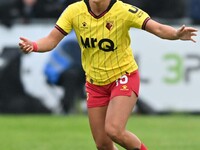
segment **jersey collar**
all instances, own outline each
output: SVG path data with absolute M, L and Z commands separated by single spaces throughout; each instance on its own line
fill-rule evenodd
M 84 0 L 85 4 L 87 5 L 88 11 L 94 18 L 98 19 L 105 15 L 111 8 L 117 0 L 111 0 L 111 1 L 107 9 L 99 15 L 95 15 L 92 11 L 89 4 L 89 0 Z

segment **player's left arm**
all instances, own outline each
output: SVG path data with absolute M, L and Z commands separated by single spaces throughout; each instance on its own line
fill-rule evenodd
M 163 39 L 174 40 L 179 40 L 177 39 L 184 40 L 189 40 L 195 42 L 197 42 L 192 38 L 195 36 L 197 36 L 196 32 L 199 31 L 195 28 L 191 27 L 187 27 L 184 25 L 179 28 L 180 29 L 175 29 L 174 27 L 167 25 L 162 24 L 151 19 L 146 23 L 145 30 Z

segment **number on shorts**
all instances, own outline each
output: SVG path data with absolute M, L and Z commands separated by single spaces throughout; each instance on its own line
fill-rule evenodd
M 124 84 L 128 83 L 128 79 L 127 75 L 122 75 L 124 76 L 120 77 L 120 79 L 116 80 L 116 86 L 118 86 L 120 84 Z

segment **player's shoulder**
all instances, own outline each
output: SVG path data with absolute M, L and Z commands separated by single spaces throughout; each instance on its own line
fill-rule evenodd
M 132 5 L 121 1 L 122 0 L 117 0 L 116 5 L 116 6 L 121 8 L 121 10 L 127 10 L 131 8 L 132 7 L 134 7 Z
M 133 16 L 131 17 L 136 16 L 142 17 L 140 16 L 147 13 L 146 12 L 136 6 L 126 3 L 123 2 L 119 0 L 117 0 L 116 10 L 121 11 L 121 15 L 122 14 L 125 16 L 129 16 L 127 17 Z
M 137 7 L 127 3 L 120 1 L 122 0 L 117 0 L 115 7 L 115 10 L 114 11 L 122 13 L 120 14 L 129 15 L 131 9 L 132 11 L 133 7 L 135 10 L 135 8 L 140 9 L 138 8 Z

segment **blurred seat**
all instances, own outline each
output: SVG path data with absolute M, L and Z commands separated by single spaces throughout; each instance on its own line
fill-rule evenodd
M 190 17 L 193 24 L 198 24 L 199 26 L 200 22 L 200 0 L 190 0 L 189 5 L 190 9 L 189 7 L 189 17 Z

